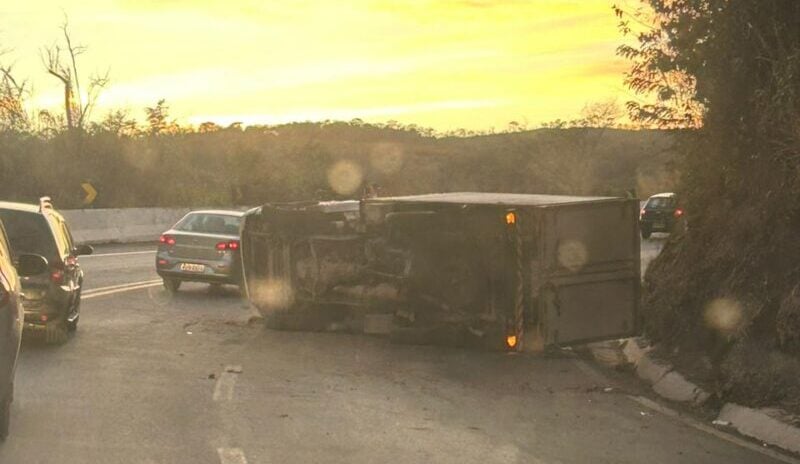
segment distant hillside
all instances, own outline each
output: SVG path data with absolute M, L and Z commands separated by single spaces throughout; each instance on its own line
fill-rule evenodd
M 622 195 L 633 188 L 640 197 L 673 188 L 677 180 L 675 134 L 661 131 L 636 131 L 591 128 L 549 129 L 466 137 L 433 137 L 408 128 L 392 128 L 352 123 L 300 123 L 273 127 L 227 128 L 199 131 L 180 129 L 171 133 L 126 135 L 98 126 L 79 140 L 62 132 L 49 138 L 0 132 L 0 198 L 32 201 L 44 194 L 52 195 L 58 207 L 79 207 L 83 195 L 79 184 L 88 179 L 100 192 L 94 207 L 260 204 L 264 202 L 319 198 L 358 198 L 367 184 L 377 184 L 382 195 L 464 190 L 485 191 Z

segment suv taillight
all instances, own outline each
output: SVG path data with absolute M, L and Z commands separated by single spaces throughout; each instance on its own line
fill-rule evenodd
M 52 264 L 50 271 L 50 278 L 51 282 L 59 285 L 63 283 L 65 274 L 64 273 L 64 264 L 61 262 L 56 262 Z
M 681 208 L 677 208 L 674 212 L 674 217 L 678 218 L 682 216 L 684 213 L 684 212 Z
M 161 235 L 159 239 L 159 243 L 171 246 L 176 244 L 176 242 L 175 238 L 169 235 Z

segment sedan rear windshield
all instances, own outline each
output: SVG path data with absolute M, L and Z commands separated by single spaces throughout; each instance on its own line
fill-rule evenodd
M 228 215 L 217 214 L 195 213 L 187 216 L 178 223 L 174 228 L 176 230 L 190 232 L 227 235 L 238 235 L 241 217 Z
M 669 208 L 673 207 L 675 203 L 675 199 L 670 197 L 656 197 L 654 198 L 650 198 L 647 203 L 645 208 L 649 209 L 664 208 Z
M 0 219 L 4 224 L 11 248 L 12 254 L 17 255 L 27 253 L 42 255 L 48 259 L 52 259 L 58 256 L 54 238 L 46 218 L 40 214 L 22 211 L 6 210 L 0 210 Z

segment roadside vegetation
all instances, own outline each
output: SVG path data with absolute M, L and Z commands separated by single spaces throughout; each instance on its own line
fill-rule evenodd
M 644 299 L 646 332 L 683 369 L 714 386 L 719 398 L 754 405 L 782 404 L 800 410 L 800 245 L 797 234 L 800 229 L 800 26 L 800 3 L 793 0 L 644 0 L 642 10 L 617 10 L 622 29 L 638 38 L 638 46 L 621 46 L 619 52 L 633 61 L 627 84 L 643 95 L 657 96 L 646 103 L 632 102 L 628 107 L 636 121 L 663 128 L 694 128 L 681 140 L 682 176 L 679 189 L 686 204 L 688 232 L 672 236 L 662 254 L 651 264 L 646 277 Z
M 548 129 L 466 137 L 428 135 L 412 128 L 391 127 L 354 122 L 300 123 L 274 127 L 210 127 L 190 128 L 174 125 L 167 131 L 107 118 L 79 135 L 81 148 L 78 152 L 74 135 L 62 130 L 50 134 L 0 131 L 0 198 L 31 201 L 46 193 L 62 208 L 79 208 L 84 194 L 80 183 L 89 180 L 100 193 L 93 207 L 254 205 L 274 201 L 349 198 L 359 198 L 365 185 L 376 184 L 381 195 L 467 190 L 576 194 L 626 195 L 630 189 L 643 195 L 671 188 L 676 177 L 672 136 L 655 132 L 584 128 Z

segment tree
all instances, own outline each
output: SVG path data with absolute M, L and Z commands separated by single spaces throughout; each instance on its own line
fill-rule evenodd
M 681 40 L 688 40 L 695 46 L 701 46 L 702 31 L 704 24 L 702 13 L 707 6 L 705 1 L 687 0 L 668 1 L 652 0 L 650 9 L 641 8 L 629 11 L 614 5 L 613 10 L 619 20 L 619 29 L 625 35 L 635 34 L 639 46 L 624 44 L 618 47 L 617 54 L 633 62 L 625 77 L 625 84 L 640 95 L 641 99 L 628 101 L 626 106 L 632 119 L 641 126 L 652 126 L 660 128 L 696 128 L 701 124 L 705 106 L 696 96 L 696 78 L 687 65 L 694 50 L 679 50 Z M 698 24 L 692 24 L 693 20 L 698 20 Z
M 207 133 L 214 132 L 218 131 L 222 129 L 222 127 L 213 122 L 208 121 L 200 124 L 197 129 L 199 133 Z
M 800 1 L 786 0 L 646 0 L 649 9 L 629 12 L 616 8 L 624 32 L 642 28 L 636 35 L 639 46 L 625 45 L 618 50 L 632 62 L 627 84 L 649 103 L 629 102 L 632 117 L 646 124 L 667 128 L 684 127 L 694 128 L 683 147 L 679 191 L 686 207 L 689 231 L 675 235 L 649 269 L 645 279 L 644 320 L 648 336 L 685 352 L 694 350 L 713 360 L 721 397 L 736 401 L 779 401 L 791 394 L 799 404 L 797 356 L 800 352 L 800 244 L 795 237 L 800 224 L 800 26 Z M 708 314 L 715 301 L 725 301 L 724 308 L 736 323 L 722 327 Z M 793 361 L 785 361 L 787 353 L 794 353 Z
M 111 133 L 120 136 L 133 137 L 139 134 L 140 130 L 136 119 L 130 117 L 129 112 L 125 110 L 111 110 L 106 115 L 96 126 L 97 130 Z
M 76 130 L 82 133 L 100 94 L 100 92 L 109 84 L 109 71 L 102 75 L 96 73 L 89 76 L 89 84 L 85 93 L 82 87 L 78 64 L 78 57 L 87 51 L 87 46 L 73 44 L 69 31 L 66 17 L 61 27 L 63 38 L 63 45 L 57 43 L 43 49 L 41 57 L 46 71 L 62 83 L 64 90 L 65 121 L 69 132 Z
M 178 132 L 180 128 L 175 121 L 169 119 L 169 107 L 164 99 L 160 99 L 154 107 L 149 107 L 145 108 L 146 117 L 149 127 L 148 131 L 150 135 L 160 135 Z
M 24 106 L 24 101 L 28 94 L 27 85 L 27 81 L 23 80 L 18 80 L 13 73 L 13 67 L 9 65 L 0 65 L 0 130 L 8 130 L 22 132 L 27 131 L 31 129 L 31 120 Z

